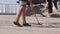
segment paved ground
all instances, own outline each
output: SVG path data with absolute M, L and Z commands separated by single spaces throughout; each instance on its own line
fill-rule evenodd
M 0 34 L 60 34 L 60 11 L 56 11 L 56 9 L 53 13 L 51 18 L 45 17 L 42 15 L 43 13 L 46 17 L 47 16 L 47 12 L 44 12 L 41 14 L 39 13 L 40 14 L 36 14 L 38 19 L 41 24 L 42 22 L 42 25 L 35 25 L 39 22 L 36 21 L 35 14 L 30 15 L 32 14 L 31 13 L 32 13 L 34 12 L 28 13 L 31 14 L 26 16 L 27 23 L 29 23 L 33 26 L 29 27 L 24 27 L 26 26 L 22 27 L 18 27 L 13 24 L 14 18 L 15 20 L 15 15 L 0 15 Z M 19 22 L 22 24 L 22 16 Z
M 0 33 L 3 34 L 60 34 L 60 18 L 54 17 L 50 18 L 46 17 L 39 17 L 39 15 L 37 16 L 40 23 L 42 23 L 42 25 L 36 25 L 37 22 L 34 16 L 27 16 L 26 18 L 27 22 L 31 24 L 33 26 L 29 27 L 18 27 L 13 24 L 13 23 L 15 16 L 16 15 L 0 15 Z M 22 25 L 22 16 L 20 20 L 20 21 Z

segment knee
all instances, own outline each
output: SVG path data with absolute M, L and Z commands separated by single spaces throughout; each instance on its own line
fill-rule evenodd
M 26 5 L 21 6 L 24 8 L 26 8 Z
M 23 5 L 19 7 L 22 9 L 25 9 L 26 7 L 27 6 Z

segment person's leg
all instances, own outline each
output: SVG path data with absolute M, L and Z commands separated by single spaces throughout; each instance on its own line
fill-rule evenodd
M 56 9 L 58 9 L 57 2 L 59 0 L 54 0 L 53 2 Z
M 26 23 L 26 12 L 24 11 L 22 12 L 23 22 L 23 26 L 32 26 L 30 24 Z
M 26 11 L 22 12 L 23 20 L 23 24 L 27 23 L 26 22 L 26 12 L 24 12 Z
M 24 1 L 20 1 L 19 5 L 20 3 L 20 7 L 18 13 L 17 11 L 16 17 L 14 21 L 14 24 L 18 26 L 22 26 L 19 24 L 19 19 L 22 14 L 25 10 L 26 6 L 26 2 Z
M 19 22 L 19 19 L 23 11 L 25 10 L 25 6 L 20 6 L 18 13 L 17 11 L 15 22 Z
M 21 1 L 20 4 L 21 5 L 19 11 L 16 16 L 16 18 L 14 24 L 18 26 L 22 26 L 19 24 L 19 19 L 22 14 L 23 17 L 23 25 L 26 26 L 32 26 L 30 24 L 26 23 L 25 12 L 26 6 L 26 2 L 25 1 Z
M 53 10 L 52 9 L 52 0 L 48 0 L 48 9 L 49 13 L 48 11 L 48 17 L 51 17 L 51 14 Z
M 21 27 L 21 25 L 19 23 L 19 19 L 26 7 L 24 6 L 20 6 L 18 13 L 17 12 L 16 17 L 14 23 L 14 24 Z

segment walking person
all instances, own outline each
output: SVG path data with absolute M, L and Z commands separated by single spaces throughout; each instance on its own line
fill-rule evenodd
M 19 18 L 21 17 L 22 14 L 23 20 L 23 26 L 31 26 L 30 24 L 26 23 L 26 18 L 25 11 L 27 3 L 28 0 L 19 0 L 20 4 L 19 2 L 20 5 L 18 13 L 17 12 L 16 17 L 14 21 L 14 24 L 20 27 L 22 27 L 22 26 L 19 22 Z M 31 8 L 32 9 L 33 9 L 32 2 L 32 0 L 29 1 Z
M 51 13 L 53 12 L 53 7 L 52 2 L 53 2 L 56 9 L 58 10 L 57 3 L 58 0 L 47 0 L 48 2 L 48 9 L 49 13 L 48 11 L 48 17 L 51 17 Z
M 52 7 L 52 0 L 47 0 L 48 2 L 48 17 L 51 17 L 51 13 L 53 12 Z

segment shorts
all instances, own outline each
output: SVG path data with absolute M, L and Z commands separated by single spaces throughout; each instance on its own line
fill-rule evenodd
M 27 5 L 27 2 L 25 1 L 20 1 L 19 5 L 20 3 L 20 6 Z

